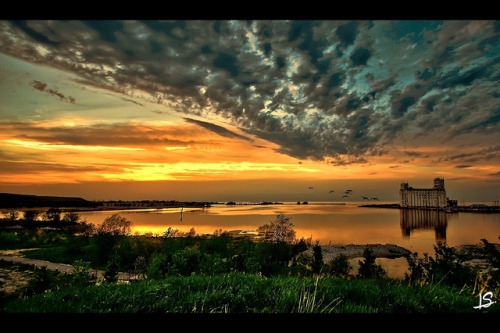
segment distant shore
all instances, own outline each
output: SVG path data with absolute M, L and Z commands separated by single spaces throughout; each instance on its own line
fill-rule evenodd
M 214 205 L 282 205 L 282 202 L 274 202 L 268 201 L 248 203 L 237 203 L 233 201 L 224 202 L 192 201 L 160 200 L 105 200 L 91 201 L 81 198 L 73 197 L 42 196 L 5 193 L 0 193 L 0 208 L 5 211 L 15 210 L 19 211 L 34 210 L 42 210 L 57 209 L 61 211 L 95 211 L 118 210 L 143 209 L 184 208 L 203 208 L 210 207 Z M 420 207 L 410 208 L 402 207 L 397 203 L 388 203 L 384 204 L 362 204 L 357 207 L 400 209 L 418 209 L 444 211 L 448 213 L 462 212 L 475 213 L 500 213 L 500 205 L 473 204 L 465 206 L 454 206 L 443 208 L 430 208 Z M 306 205 L 310 203 L 306 201 L 302 202 L 298 201 L 296 205 Z M 330 203 L 333 205 L 345 205 L 345 203 L 337 203 Z
M 449 213 L 463 212 L 474 213 L 500 213 L 500 206 L 484 205 L 479 204 L 464 206 L 458 206 L 443 208 L 436 208 L 414 207 L 408 208 L 402 207 L 398 204 L 367 204 L 365 205 L 361 205 L 358 207 L 379 208 L 404 209 L 417 210 L 430 210 L 443 211 Z

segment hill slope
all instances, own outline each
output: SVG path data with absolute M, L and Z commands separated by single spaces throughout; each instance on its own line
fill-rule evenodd
M 0 208 L 23 208 L 46 207 L 91 207 L 96 206 L 94 203 L 81 198 L 73 197 L 44 196 L 28 195 L 4 193 L 0 193 Z

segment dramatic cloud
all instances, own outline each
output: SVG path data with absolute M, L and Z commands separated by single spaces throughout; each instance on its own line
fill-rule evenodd
M 215 124 L 203 121 L 191 119 L 189 118 L 184 118 L 187 122 L 196 124 L 222 136 L 232 138 L 238 138 L 250 141 L 252 141 L 252 139 L 246 137 L 233 132 L 225 128 Z
M 109 21 L 0 21 L 0 49 L 7 55 L 73 72 L 85 84 L 121 93 L 126 101 L 140 91 L 148 93 L 151 101 L 185 114 L 185 120 L 226 137 L 244 139 L 248 138 L 213 123 L 217 118 L 244 132 L 280 146 L 275 150 L 299 159 L 310 159 L 340 165 L 348 163 L 368 164 L 371 156 L 378 156 L 402 144 L 411 149 L 420 145 L 448 146 L 448 140 L 457 140 L 466 145 L 479 146 L 479 139 L 465 140 L 464 135 L 474 134 L 487 140 L 499 139 L 500 24 L 495 21 L 241 21 Z M 73 103 L 76 99 L 35 79 L 33 88 Z M 433 156 L 427 153 L 416 157 Z
M 49 93 L 51 95 L 59 98 L 60 100 L 67 101 L 74 104 L 76 102 L 74 98 L 70 96 L 67 97 L 61 93 L 56 90 L 52 89 L 47 89 L 47 84 L 39 81 L 34 80 L 31 84 L 32 87 L 40 91 Z

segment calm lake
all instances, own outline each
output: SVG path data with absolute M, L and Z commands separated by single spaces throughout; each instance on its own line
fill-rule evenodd
M 427 253 L 434 257 L 434 245 L 438 242 L 445 242 L 450 246 L 480 243 L 483 238 L 489 241 L 498 243 L 500 234 L 500 214 L 461 213 L 450 213 L 422 210 L 404 210 L 384 208 L 357 207 L 364 202 L 353 202 L 344 204 L 326 203 L 311 203 L 307 205 L 292 203 L 269 205 L 216 205 L 206 208 L 183 208 L 181 221 L 181 208 L 81 212 L 82 217 L 91 223 L 100 224 L 107 217 L 116 213 L 132 221 L 132 232 L 143 234 L 149 232 L 160 236 L 170 227 L 187 233 L 193 227 L 197 234 L 212 233 L 216 230 L 245 230 L 252 231 L 274 219 L 281 212 L 291 219 L 297 233 L 297 238 L 312 238 L 313 242 L 319 241 L 321 245 L 376 244 L 396 244 L 421 255 Z M 406 259 L 376 259 L 390 276 L 402 277 L 407 270 Z M 357 269 L 357 260 L 351 260 L 352 267 Z

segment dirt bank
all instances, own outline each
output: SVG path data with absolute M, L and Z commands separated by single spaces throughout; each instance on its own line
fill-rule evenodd
M 380 258 L 395 258 L 402 257 L 411 253 L 411 251 L 399 246 L 392 244 L 375 244 L 355 245 L 351 244 L 349 245 L 335 245 L 321 246 L 322 250 L 323 260 L 325 263 L 329 263 L 332 259 L 341 254 L 345 255 L 350 259 L 359 257 L 363 257 L 363 253 L 366 248 L 369 248 L 372 252 L 373 256 Z M 311 247 L 306 252 L 313 254 L 313 248 Z
M 67 264 L 55 263 L 47 261 L 22 257 L 22 252 L 30 249 L 24 249 L 22 250 L 4 251 L 0 251 L 0 260 L 8 262 L 12 264 L 25 264 L 32 265 L 39 268 L 44 267 L 44 266 L 48 269 L 57 271 L 68 274 L 73 274 L 73 266 Z M 127 281 L 132 280 L 137 278 L 137 277 L 128 273 L 122 272 L 118 272 L 118 281 Z M 92 269 L 88 273 L 97 277 L 98 279 L 102 279 L 104 275 L 104 271 L 100 270 Z

